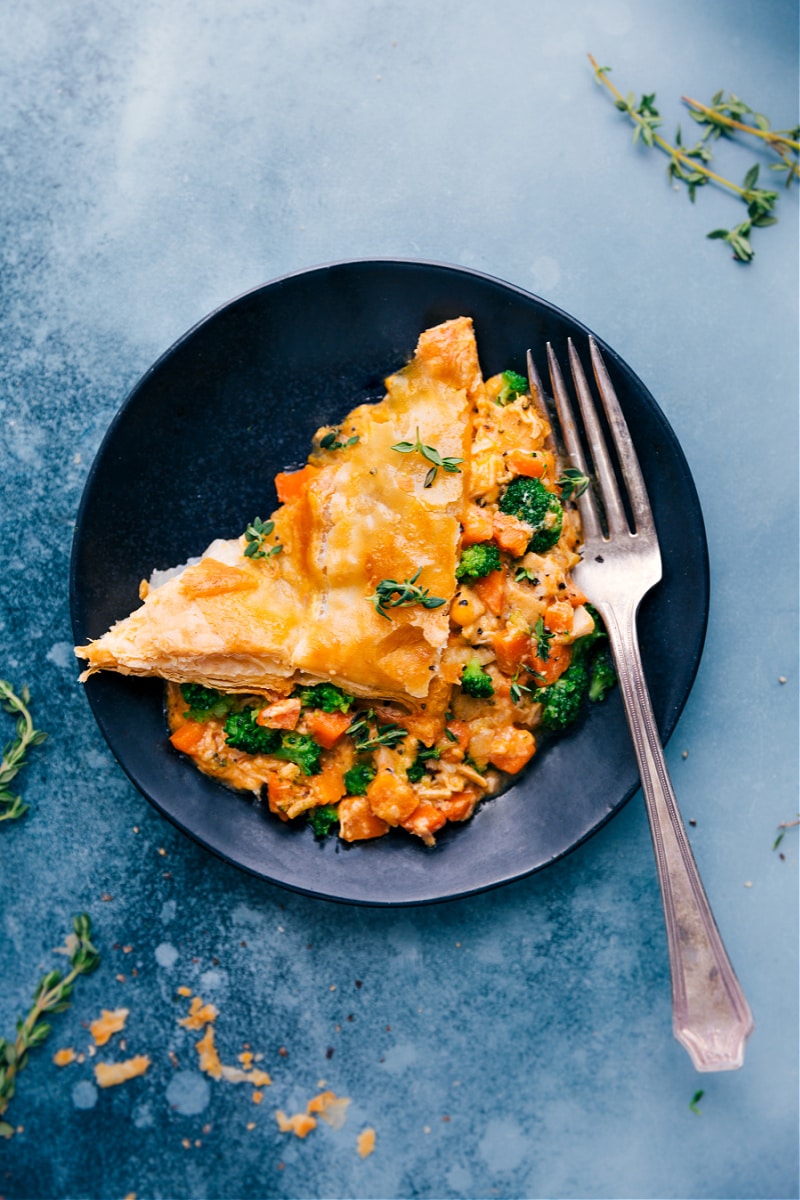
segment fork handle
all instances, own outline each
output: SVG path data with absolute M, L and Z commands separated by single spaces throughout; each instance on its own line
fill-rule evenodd
M 641 662 L 636 625 L 637 605 L 611 607 L 597 604 L 607 628 L 636 755 L 648 815 L 664 909 L 671 974 L 674 1037 L 685 1047 L 698 1071 L 707 1072 L 739 1068 L 743 1064 L 745 1043 L 754 1026 L 750 1009 L 723 945 L 689 844 L 671 784 Z

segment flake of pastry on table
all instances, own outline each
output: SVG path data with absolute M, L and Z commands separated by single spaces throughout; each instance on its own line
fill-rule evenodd
M 142 606 L 101 637 L 75 650 L 89 665 L 82 678 L 102 669 L 168 680 L 168 714 L 172 744 L 201 770 L 231 788 L 254 793 L 286 822 L 303 816 L 320 836 L 335 831 L 347 842 L 376 838 L 398 826 L 430 845 L 444 824 L 468 819 L 484 796 L 496 794 L 535 755 L 535 728 L 562 728 L 577 716 L 602 658 L 598 624 L 568 575 L 577 560 L 580 527 L 556 460 L 544 409 L 523 378 L 509 370 L 483 381 L 471 319 L 462 316 L 422 332 L 412 361 L 387 379 L 385 399 L 355 408 L 339 426 L 318 430 L 306 467 L 275 478 L 280 506 L 267 522 L 255 517 L 239 539 L 212 542 L 200 561 L 141 587 Z

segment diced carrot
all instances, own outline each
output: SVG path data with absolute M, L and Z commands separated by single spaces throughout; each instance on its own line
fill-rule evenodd
M 372 812 L 390 825 L 396 826 L 406 819 L 416 808 L 418 799 L 413 787 L 406 781 L 401 779 L 389 769 L 380 769 L 368 787 L 366 795 Z
M 566 582 L 565 587 L 562 591 L 562 595 L 564 599 L 568 600 L 573 607 L 579 607 L 587 602 L 587 596 L 570 580 Z
M 305 723 L 311 736 L 325 749 L 331 749 L 343 735 L 352 723 L 352 716 L 339 711 L 328 713 L 320 709 L 310 709 L 305 714 Z
M 505 461 L 507 465 L 516 475 L 534 478 L 540 478 L 545 474 L 547 467 L 547 460 L 541 452 L 527 452 L 519 450 L 513 450 L 506 457 Z
M 460 822 L 469 818 L 474 810 L 480 796 L 476 789 L 468 788 L 460 792 L 452 794 L 449 799 L 439 802 L 440 809 L 446 816 L 448 821 Z
M 300 716 L 302 706 L 300 697 L 280 700 L 262 709 L 255 718 L 256 724 L 269 728 L 285 730 L 295 730 Z
M 495 570 L 475 582 L 473 587 L 479 598 L 493 614 L 500 615 L 503 610 L 505 595 L 505 579 L 503 570 Z
M 568 632 L 572 629 L 573 617 L 573 607 L 569 600 L 553 601 L 547 608 L 543 617 L 544 626 L 551 632 Z
M 509 627 L 493 635 L 492 642 L 500 671 L 507 675 L 513 675 L 530 648 L 530 638 L 527 631 L 514 626 Z
M 457 743 L 452 743 L 453 745 L 457 744 L 461 750 L 465 751 L 468 748 L 470 740 L 470 727 L 466 722 L 456 719 L 450 719 L 447 723 L 447 730 L 455 736 Z
M 201 722 L 188 721 L 171 734 L 170 741 L 177 750 L 188 755 L 192 755 L 196 753 L 205 733 L 205 727 Z
M 433 834 L 443 827 L 447 820 L 446 814 L 428 800 L 422 800 L 406 819 L 401 822 L 402 828 L 418 836 L 429 845 L 433 844 Z
M 299 499 L 305 492 L 309 484 L 317 474 L 318 468 L 308 464 L 299 471 L 278 473 L 275 478 L 275 484 L 279 501 L 283 504 Z
M 270 811 L 279 816 L 283 821 L 289 820 L 283 809 L 289 805 L 294 793 L 294 786 L 291 781 L 273 772 L 269 772 L 267 776 L 268 802 Z
M 347 842 L 370 839 L 384 835 L 389 831 L 389 825 L 373 813 L 366 796 L 345 796 L 340 802 L 338 810 L 340 838 Z
M 541 686 L 546 686 L 554 682 L 566 670 L 570 663 L 572 655 L 571 647 L 554 641 L 550 645 L 547 660 L 535 654 L 531 658 L 531 668 L 538 678 L 537 683 Z
M 493 514 L 493 529 L 494 539 L 500 548 L 516 558 L 521 557 L 526 551 L 531 538 L 531 528 L 513 515 L 498 511 Z
M 491 540 L 493 533 L 493 523 L 491 513 L 477 505 L 471 503 L 466 506 L 462 515 L 462 545 L 466 546 Z
M 533 735 L 529 730 L 512 727 L 507 727 L 497 731 L 492 739 L 489 760 L 497 769 L 510 774 L 516 774 L 529 762 L 535 752 L 536 747 Z
M 472 589 L 462 586 L 456 594 L 451 607 L 450 617 L 452 622 L 461 627 L 465 627 L 474 623 L 485 611 L 485 606 Z

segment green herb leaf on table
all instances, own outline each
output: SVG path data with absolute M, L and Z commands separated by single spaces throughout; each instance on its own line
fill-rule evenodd
M 29 808 L 22 800 L 20 795 L 15 795 L 8 786 L 26 763 L 27 750 L 43 743 L 47 736 L 45 732 L 35 729 L 29 708 L 30 692 L 26 685 L 17 696 L 8 680 L 0 680 L 0 704 L 4 710 L 16 718 L 16 736 L 5 746 L 0 771 L 0 821 L 20 819 Z

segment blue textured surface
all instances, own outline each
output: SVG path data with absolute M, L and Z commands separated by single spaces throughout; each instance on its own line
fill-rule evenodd
M 781 195 L 777 228 L 755 232 L 756 262 L 741 268 L 705 233 L 745 215 L 732 199 L 706 188 L 692 207 L 665 183 L 665 158 L 632 146 L 627 125 L 593 81 L 585 51 L 612 65 L 620 90 L 656 91 L 668 133 L 694 130 L 678 97 L 731 89 L 784 126 L 797 121 L 797 12 L 794 3 L 606 1 L 580 7 L 533 2 L 220 2 L 7 0 L 2 9 L 3 295 L 0 346 L 2 585 L 0 676 L 33 686 L 35 718 L 51 735 L 18 779 L 31 810 L 22 822 L 0 826 L 0 1034 L 9 1035 L 78 910 L 92 914 L 103 962 L 31 1057 L 7 1115 L 18 1132 L 0 1147 L 0 1195 L 7 1197 L 702 1197 L 797 1197 L 798 830 L 772 850 L 778 824 L 797 816 L 797 193 Z M 593 328 L 626 359 L 658 399 L 686 451 L 705 510 L 711 557 L 713 608 L 699 679 L 667 753 L 700 870 L 757 1023 L 741 1072 L 699 1077 L 671 1036 L 667 955 L 649 837 L 640 797 L 569 859 L 536 877 L 469 900 L 396 913 L 328 905 L 268 887 L 218 862 L 165 824 L 130 785 L 105 748 L 75 677 L 66 584 L 72 525 L 93 452 L 130 386 L 174 339 L 217 304 L 276 275 L 327 260 L 373 256 L 420 257 L 472 266 L 543 295 Z M 178 1027 L 184 984 L 218 1005 L 217 1042 L 228 1063 L 249 1043 L 274 1078 L 259 1107 L 248 1088 L 198 1075 L 192 1034 Z M 90 1061 L 59 1069 L 51 1061 L 57 1047 L 87 1048 L 87 1021 L 122 1004 L 130 1009 L 125 1053 L 150 1053 L 149 1074 L 108 1092 L 94 1088 Z M 322 1080 L 353 1101 L 343 1130 L 322 1125 L 303 1142 L 278 1132 L 273 1110 L 298 1110 Z M 758 153 L 726 144 L 716 150 L 719 163 L 739 180 Z M 378 1132 L 375 1153 L 361 1161 L 354 1138 L 368 1124 Z M 688 1104 L 702 1087 L 699 1116 Z

